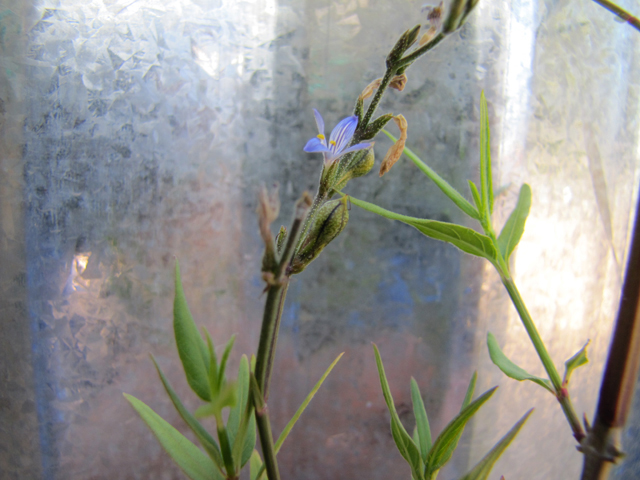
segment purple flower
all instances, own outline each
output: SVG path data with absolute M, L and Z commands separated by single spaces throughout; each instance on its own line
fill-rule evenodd
M 324 164 L 328 166 L 345 154 L 370 147 L 371 143 L 359 143 L 347 148 L 355 132 L 358 122 L 357 116 L 346 117 L 337 124 L 330 134 L 328 145 L 324 133 L 324 122 L 319 112 L 314 108 L 314 114 L 317 126 L 320 134 L 309 140 L 303 150 L 310 153 L 315 152 L 322 152 L 324 156 Z

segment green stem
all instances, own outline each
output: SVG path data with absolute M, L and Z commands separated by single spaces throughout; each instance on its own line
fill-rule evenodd
M 395 65 L 387 69 L 384 76 L 365 114 L 356 134 L 352 143 L 356 143 L 360 140 L 360 135 L 363 134 L 371 119 L 387 87 L 395 75 L 399 66 Z
M 594 1 L 620 18 L 631 25 L 631 26 L 640 31 L 640 20 L 609 0 L 594 0 Z
M 507 274 L 500 272 L 502 281 L 514 305 L 544 367 L 548 376 L 552 383 L 558 400 L 566 417 L 575 438 L 579 442 L 584 438 L 585 434 L 571 401 L 568 391 L 563 387 L 561 378 L 540 336 L 521 296 L 512 278 Z
M 410 54 L 405 57 L 401 58 L 396 65 L 394 65 L 395 70 L 404 66 L 408 66 L 428 51 L 432 49 L 443 40 L 447 35 L 441 32 L 430 41 Z
M 256 421 L 261 443 L 265 469 L 267 473 L 268 480 L 280 480 L 279 470 L 278 468 L 272 433 L 269 419 L 267 406 L 262 396 L 255 376 L 251 374 L 251 391 L 256 417 Z
M 516 309 L 540 359 L 553 385 L 556 392 L 559 392 L 562 387 L 562 380 L 537 330 L 522 298 L 512 278 L 501 276 L 503 283 Z

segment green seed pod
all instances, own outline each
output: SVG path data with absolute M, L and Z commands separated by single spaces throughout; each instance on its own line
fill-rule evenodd
M 345 227 L 348 221 L 349 215 L 347 205 L 347 197 L 343 197 L 342 199 L 329 201 L 320 207 L 315 216 L 314 222 L 308 232 L 299 252 L 295 256 L 291 265 L 291 273 L 296 274 L 302 272 L 306 267 L 310 263 L 317 257 L 328 244 L 338 236 Z

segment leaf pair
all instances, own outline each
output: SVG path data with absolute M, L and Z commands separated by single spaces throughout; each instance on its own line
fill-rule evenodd
M 507 376 L 513 379 L 520 381 L 529 380 L 543 387 L 555 396 L 556 394 L 552 384 L 548 379 L 544 379 L 531 374 L 511 361 L 501 350 L 495 337 L 490 331 L 487 336 L 487 345 L 492 362 Z M 574 370 L 588 363 L 587 351 L 588 341 L 577 353 L 565 362 L 565 373 L 563 381 L 563 386 L 568 386 L 570 378 Z
M 391 429 L 394 440 L 401 454 L 411 468 L 412 480 L 427 480 L 435 478 L 438 472 L 450 459 L 457 446 L 466 424 L 477 411 L 493 394 L 498 387 L 489 390 L 472 402 L 476 379 L 475 372 L 466 393 L 460 412 L 443 430 L 433 444 L 427 415 L 418 385 L 415 379 L 411 378 L 411 393 L 416 425 L 412 438 L 407 432 L 402 424 L 396 411 L 378 348 L 373 344 L 379 376 L 384 398 L 391 416 Z M 531 409 L 493 448 L 463 479 L 468 480 L 482 480 L 486 479 L 492 467 L 513 439 L 530 414 Z

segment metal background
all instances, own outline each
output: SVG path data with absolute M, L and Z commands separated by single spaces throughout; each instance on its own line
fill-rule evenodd
M 1 1 L 0 6 L 0 309 L 0 478 L 66 479 L 181 479 L 181 474 L 121 395 L 132 393 L 184 432 L 147 355 L 152 352 L 189 407 L 199 405 L 183 379 L 171 331 L 173 263 L 180 258 L 186 294 L 196 321 L 207 327 L 218 345 L 238 332 L 231 368 L 257 347 L 263 297 L 259 270 L 261 251 L 254 210 L 259 183 L 280 183 L 282 223 L 288 224 L 295 198 L 316 184 L 322 159 L 301 149 L 316 132 L 311 108 L 322 111 L 328 130 L 351 111 L 356 97 L 368 82 L 383 75 L 384 57 L 402 31 L 426 20 L 421 1 L 129 0 Z M 575 373 L 571 390 L 578 410 L 592 416 L 620 287 L 638 176 L 639 34 L 590 1 L 481 1 L 467 25 L 410 68 L 405 92 L 389 91 L 379 111 L 404 114 L 409 124 L 409 146 L 464 194 L 468 177 L 477 181 L 480 90 L 489 100 L 495 187 L 504 189 L 496 201 L 496 229 L 503 224 L 524 181 L 533 188 L 533 206 L 513 267 L 517 283 L 558 367 L 590 338 L 590 364 Z M 434 433 L 439 432 L 458 410 L 473 370 L 479 370 L 479 392 L 496 384 L 502 386 L 469 427 L 444 478 L 460 477 L 531 406 L 537 410 L 493 472 L 492 479 L 577 479 L 582 461 L 557 402 L 537 386 L 506 379 L 489 361 L 484 341 L 490 329 L 512 359 L 537 375 L 543 371 L 496 275 L 488 263 L 426 238 L 411 228 L 353 208 L 347 230 L 291 285 L 284 316 L 269 407 L 278 433 L 332 360 L 342 351 L 346 353 L 287 440 L 279 457 L 283 479 L 409 478 L 409 471 L 393 444 L 370 343 L 379 345 L 400 415 L 411 428 L 410 376 L 420 383 Z M 405 158 L 382 180 L 374 173 L 351 182 L 346 192 L 404 214 L 472 224 Z M 635 418 L 624 437 L 631 454 L 616 478 L 636 478 L 639 420 Z M 375 150 L 379 160 L 390 144 L 380 137 Z

